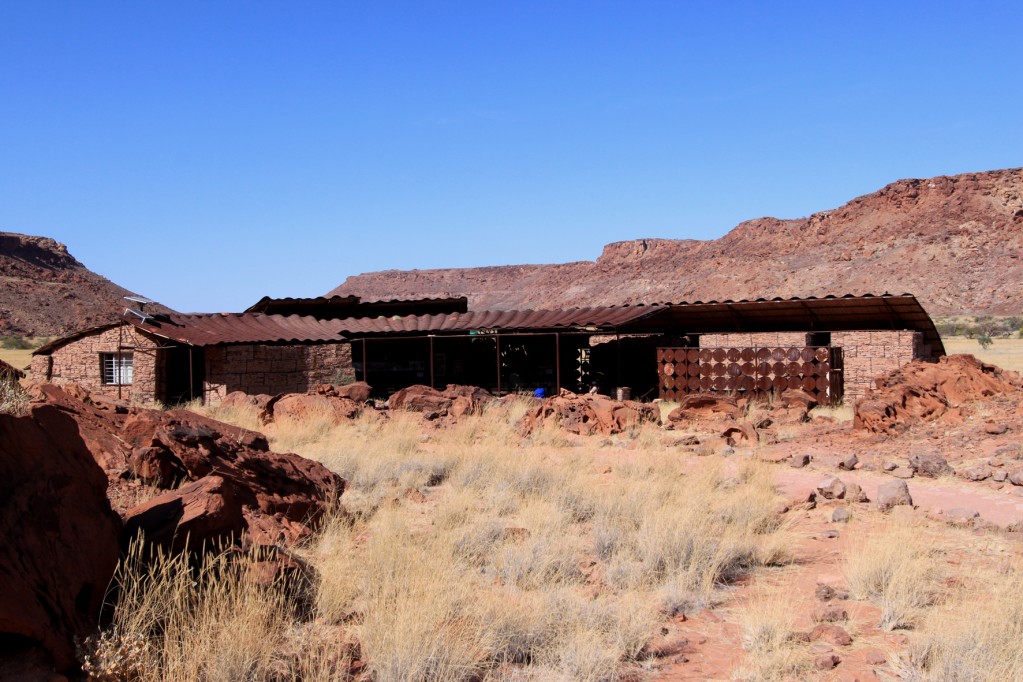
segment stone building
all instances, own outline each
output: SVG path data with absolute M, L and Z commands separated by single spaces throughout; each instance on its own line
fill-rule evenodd
M 366 380 L 381 397 L 410 384 L 473 384 L 500 393 L 546 390 L 630 387 L 633 397 L 674 399 L 691 392 L 761 393 L 799 387 L 831 402 L 862 396 L 876 378 L 916 358 L 935 359 L 945 353 L 933 323 L 912 295 L 857 296 L 641 305 L 526 311 L 466 311 L 464 298 L 361 302 L 354 297 L 307 299 L 264 299 L 247 312 L 194 315 L 126 315 L 121 323 L 84 330 L 42 347 L 32 357 L 32 379 L 80 384 L 96 392 L 131 401 L 173 404 L 198 398 L 213 404 L 232 391 L 269 394 L 309 391 L 318 384 Z

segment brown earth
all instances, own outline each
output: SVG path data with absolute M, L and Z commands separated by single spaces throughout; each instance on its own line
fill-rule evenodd
M 88 269 L 70 254 L 65 245 L 48 238 L 0 232 L 0 335 L 31 336 L 54 336 L 116 320 L 128 304 L 122 297 L 132 293 Z M 157 306 L 157 310 L 165 311 L 169 309 Z
M 608 244 L 598 260 L 546 265 L 515 265 L 473 268 L 375 272 L 352 276 L 330 293 L 376 298 L 466 295 L 471 309 L 516 309 L 663 302 L 872 293 L 914 293 L 932 315 L 967 314 L 1019 315 L 1023 307 L 1023 168 L 931 178 L 900 180 L 838 208 L 799 219 L 760 218 L 742 223 L 717 240 L 642 239 Z

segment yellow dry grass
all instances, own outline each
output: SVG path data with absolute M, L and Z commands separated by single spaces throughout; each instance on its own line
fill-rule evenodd
M 18 369 L 25 370 L 31 363 L 32 349 L 8 349 L 0 348 L 0 359 Z
M 976 340 L 963 337 L 943 337 L 943 342 L 947 354 L 972 354 L 984 362 L 1003 368 L 1023 373 L 1023 339 L 1017 338 L 995 338 L 990 346 L 985 349 Z
M 643 429 L 611 439 L 572 439 L 548 428 L 523 437 L 517 426 L 527 406 L 519 401 L 504 401 L 445 430 L 428 430 L 418 415 L 398 412 L 385 419 L 373 413 L 338 425 L 324 415 L 269 428 L 272 446 L 319 460 L 349 480 L 344 513 L 327 520 L 301 554 L 318 576 L 299 606 L 288 586 L 255 587 L 244 580 L 244 564 L 216 557 L 197 571 L 180 560 L 162 559 L 153 569 L 132 558 L 120 569 L 122 588 L 112 629 L 92 645 L 92 659 L 135 675 L 93 679 L 345 679 L 346 660 L 335 654 L 324 664 L 323 633 L 355 644 L 366 673 L 374 680 L 489 680 L 518 679 L 617 680 L 640 669 L 646 647 L 671 615 L 724 601 L 722 588 L 766 565 L 784 563 L 787 532 L 774 512 L 776 496 L 768 466 L 752 461 L 724 463 L 706 457 L 691 469 Z M 217 414 L 251 426 L 254 413 Z

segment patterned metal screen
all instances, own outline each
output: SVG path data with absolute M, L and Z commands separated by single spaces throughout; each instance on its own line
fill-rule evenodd
M 767 395 L 789 389 L 800 389 L 812 394 L 820 404 L 831 404 L 839 402 L 842 396 L 842 348 L 819 347 L 665 348 L 656 349 L 659 372 L 659 397 L 665 400 L 677 400 L 690 393 L 721 393 L 733 395 Z

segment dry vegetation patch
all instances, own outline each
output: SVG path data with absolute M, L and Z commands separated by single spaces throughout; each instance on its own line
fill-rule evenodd
M 830 514 L 800 507 L 781 515 L 774 483 L 779 469 L 755 460 L 756 447 L 738 448 L 731 457 L 666 444 L 666 433 L 651 425 L 609 438 L 571 436 L 550 425 L 524 436 L 518 427 L 526 405 L 498 400 L 490 409 L 439 428 L 414 413 L 369 410 L 356 420 L 336 424 L 332 415 L 312 415 L 303 422 L 281 420 L 268 428 L 272 446 L 318 460 L 349 480 L 342 512 L 326 520 L 312 541 L 297 551 L 316 578 L 306 586 L 248 584 L 237 562 L 197 569 L 175 560 L 123 566 L 125 584 L 112 629 L 91 644 L 90 661 L 112 660 L 137 672 L 94 679 L 425 680 L 591 680 L 688 679 L 787 680 L 833 679 L 837 672 L 818 669 L 814 585 L 821 571 L 832 571 L 853 620 L 843 623 L 854 643 L 832 647 L 840 672 L 877 670 L 911 680 L 989 680 L 1021 678 L 1019 547 L 1009 537 L 947 526 L 910 509 L 886 515 L 862 505 L 848 525 L 829 524 Z M 718 660 L 695 669 L 681 653 L 711 630 Z M 255 412 L 237 408 L 218 417 L 254 426 Z M 837 528 L 841 545 L 824 545 L 825 532 Z M 868 651 L 882 651 L 882 663 L 865 664 Z

